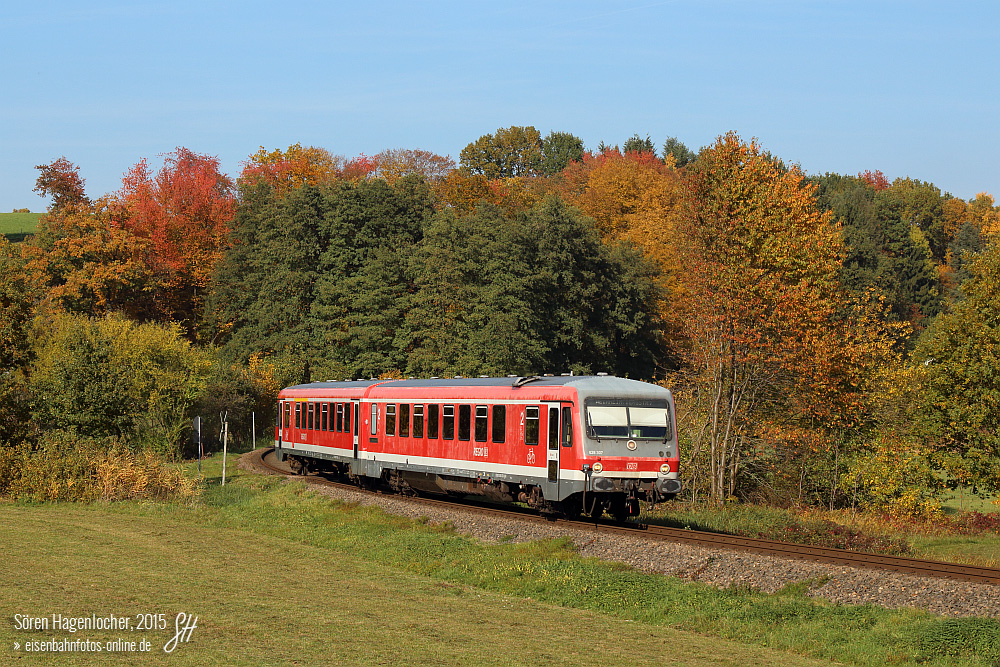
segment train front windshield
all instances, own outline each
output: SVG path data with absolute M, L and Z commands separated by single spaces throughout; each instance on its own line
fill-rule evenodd
M 656 440 L 666 440 L 672 437 L 671 414 L 666 400 L 648 400 L 592 399 L 587 402 L 586 409 L 589 433 L 593 438 L 620 438 Z

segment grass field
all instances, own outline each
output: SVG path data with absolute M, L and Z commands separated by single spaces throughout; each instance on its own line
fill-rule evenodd
M 918 611 L 832 605 L 811 600 L 794 588 L 773 596 L 744 590 L 729 590 L 633 571 L 620 565 L 580 558 L 566 542 L 486 545 L 441 527 L 388 515 L 375 508 L 336 503 L 307 491 L 303 485 L 229 470 L 226 488 L 219 487 L 220 464 L 214 459 L 206 465 L 206 491 L 196 505 L 137 503 L 82 505 L 0 505 L 0 538 L 4 545 L 0 573 L 0 664 L 190 664 L 623 665 L 627 664 L 708 665 L 795 665 L 856 664 L 994 665 L 1000 660 L 1000 623 L 978 619 L 946 620 Z M 165 613 L 169 630 L 144 633 L 155 647 L 151 654 L 36 654 L 13 650 L 14 643 L 69 635 L 14 629 L 13 614 L 52 615 Z M 166 656 L 161 647 L 174 633 L 174 618 L 179 611 L 199 615 L 190 641 Z M 107 641 L 121 632 L 78 632 L 76 637 Z
M 28 235 L 35 232 L 38 220 L 42 213 L 0 213 L 0 233 L 6 236 L 10 241 L 15 242 L 23 240 Z

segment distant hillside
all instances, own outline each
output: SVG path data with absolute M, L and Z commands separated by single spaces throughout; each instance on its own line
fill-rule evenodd
M 0 231 L 10 242 L 19 242 L 29 235 L 36 232 L 38 220 L 44 213 L 29 212 L 31 213 L 0 213 Z

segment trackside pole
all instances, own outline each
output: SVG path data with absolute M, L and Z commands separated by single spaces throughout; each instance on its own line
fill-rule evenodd
M 222 486 L 225 486 L 226 467 L 228 440 L 228 416 L 226 415 L 223 422 L 223 434 L 224 452 L 222 474 Z
M 256 439 L 255 416 L 255 412 L 252 412 L 252 449 L 255 450 L 256 448 Z
M 195 416 L 193 422 L 194 435 L 197 447 L 199 467 L 199 476 L 202 472 L 202 466 L 203 450 L 201 434 L 201 416 Z

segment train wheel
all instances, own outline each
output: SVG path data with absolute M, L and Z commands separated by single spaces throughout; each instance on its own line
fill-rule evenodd
M 607 510 L 610 515 L 617 521 L 622 522 L 626 520 L 630 515 L 628 501 L 623 494 L 615 494 L 610 500 Z

